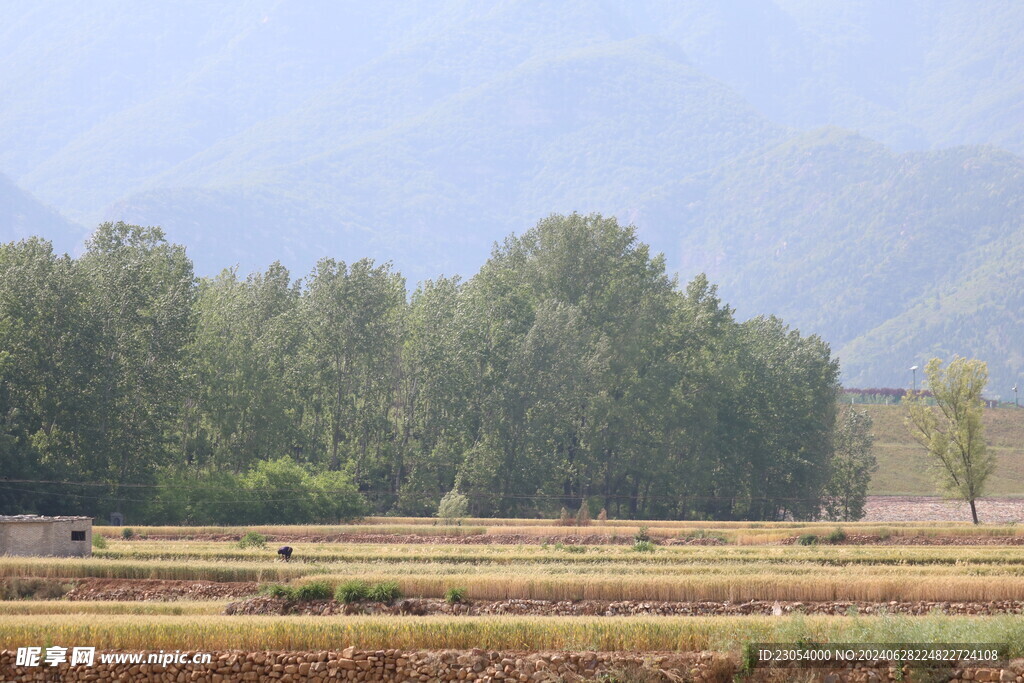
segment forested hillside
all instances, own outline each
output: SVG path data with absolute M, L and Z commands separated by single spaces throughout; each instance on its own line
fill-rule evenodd
M 730 301 L 736 301 L 740 317 L 770 310 L 830 341 L 843 362 L 844 382 L 854 386 L 907 384 L 907 368 L 923 357 L 969 355 L 987 360 L 993 380 L 992 395 L 1004 395 L 1024 368 L 1024 357 L 1012 340 L 1024 334 L 1020 304 L 1021 246 L 1024 234 L 1024 159 L 992 148 L 966 148 L 902 154 L 845 130 L 826 129 L 803 135 L 655 192 L 648 204 L 649 223 L 667 226 L 654 242 L 675 240 L 667 250 L 680 272 L 706 272 Z
M 37 238 L 0 246 L 0 455 L 4 463 L 0 500 L 2 510 L 105 514 L 117 508 L 153 522 L 311 521 L 374 513 L 431 514 L 444 494 L 455 487 L 469 496 L 475 514 L 545 516 L 585 504 L 619 517 L 781 518 L 817 516 L 830 472 L 839 370 L 827 344 L 766 316 L 739 323 L 703 276 L 681 288 L 665 273 L 664 262 L 612 218 L 553 216 L 497 247 L 475 277 L 428 280 L 407 300 L 404 278 L 388 264 L 323 260 L 300 281 L 279 264 L 245 277 L 232 270 L 198 281 L 183 248 L 165 241 L 159 230 L 115 224 L 101 225 L 78 260 L 55 255 L 48 243 Z

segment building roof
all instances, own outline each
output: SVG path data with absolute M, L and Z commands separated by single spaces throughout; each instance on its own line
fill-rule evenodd
M 83 516 L 49 516 L 27 515 L 0 515 L 0 523 L 28 523 L 51 522 L 58 522 L 91 520 L 94 518 Z

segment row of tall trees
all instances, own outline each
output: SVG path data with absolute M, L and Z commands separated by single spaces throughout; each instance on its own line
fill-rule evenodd
M 154 521 L 237 521 L 259 502 L 261 519 L 273 518 L 279 500 L 281 521 L 358 513 L 359 505 L 286 507 L 294 497 L 330 495 L 332 485 L 350 504 L 351 486 L 359 490 L 364 511 L 430 515 L 446 492 L 456 489 L 468 497 L 472 512 L 482 515 L 547 515 L 585 502 L 616 517 L 810 518 L 835 507 L 834 473 L 838 366 L 822 339 L 803 336 L 772 316 L 739 322 L 702 275 L 681 289 L 631 229 L 608 217 L 554 215 L 520 236 L 509 236 L 471 280 L 445 276 L 424 283 L 408 298 L 405 280 L 387 264 L 323 260 L 300 281 L 279 264 L 244 278 L 230 269 L 211 279 L 196 279 L 184 248 L 167 243 L 159 229 L 113 224 L 100 226 L 79 259 L 55 255 L 47 242 L 35 239 L 0 246 L 0 459 L 0 505 L 6 511 L 105 513 L 117 508 Z M 257 474 L 269 464 L 291 476 L 276 483 Z

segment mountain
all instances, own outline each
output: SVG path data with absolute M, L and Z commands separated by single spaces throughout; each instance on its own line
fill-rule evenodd
M 641 29 L 672 37 L 690 57 L 696 67 L 729 86 L 775 122 L 797 128 L 835 126 L 852 129 L 901 150 L 936 148 L 969 144 L 991 144 L 1024 155 L 1024 43 L 1017 38 L 1024 32 L 1024 10 L 1014 0 L 997 0 L 980 5 L 962 0 L 853 0 L 841 3 L 824 3 L 817 0 L 779 0 L 757 3 L 734 1 L 641 3 L 632 14 L 646 18 Z
M 730 91 L 693 69 L 679 52 L 658 39 L 635 39 L 598 45 L 530 61 L 484 85 L 443 99 L 415 118 L 348 140 L 340 131 L 328 133 L 320 150 L 285 165 L 279 159 L 295 152 L 291 142 L 301 131 L 276 139 L 260 134 L 232 142 L 230 162 L 192 164 L 174 171 L 173 186 L 136 193 L 107 210 L 107 216 L 162 224 L 175 238 L 191 245 L 216 230 L 237 246 L 231 258 L 250 266 L 268 262 L 278 245 L 242 239 L 252 232 L 271 228 L 285 244 L 316 243 L 316 255 L 337 254 L 345 259 L 365 255 L 396 260 L 414 280 L 442 272 L 472 273 L 487 256 L 491 243 L 553 211 L 601 211 L 626 216 L 637 208 L 636 199 L 652 188 L 781 137 L 782 130 L 766 121 Z M 332 121 L 333 101 L 294 115 L 304 121 Z M 206 191 L 197 203 L 194 184 L 215 186 L 217 209 L 210 210 Z M 243 182 L 229 182 L 229 171 L 241 167 L 251 170 Z M 224 262 L 204 262 L 198 254 L 201 270 Z M 252 197 L 262 197 L 259 210 L 253 211 Z
M 932 353 L 981 355 L 991 361 L 995 381 L 1003 385 L 1023 369 L 1011 341 L 1018 333 L 1020 156 L 1024 149 L 1024 6 L 1010 0 L 913 0 L 890 2 L 596 0 L 448 0 L 390 3 L 242 0 L 232 3 L 43 0 L 0 7 L 0 168 L 16 185 L 0 183 L 10 206 L 51 205 L 55 210 L 4 209 L 20 221 L 0 238 L 38 231 L 68 249 L 81 242 L 77 226 L 112 220 L 163 226 L 172 240 L 185 244 L 203 276 L 237 264 L 243 273 L 279 259 L 300 276 L 320 258 L 392 260 L 411 283 L 443 273 L 473 274 L 495 242 L 553 212 L 599 211 L 639 225 L 640 235 L 685 278 L 705 268 L 743 316 L 772 312 L 834 344 L 851 384 L 906 384 L 903 369 Z
M 668 259 L 684 275 L 705 271 L 743 317 L 771 311 L 802 330 L 812 330 L 831 342 L 843 362 L 845 381 L 853 385 L 906 385 L 906 369 L 933 355 L 948 357 L 955 353 L 987 359 L 1001 387 L 1024 369 L 1024 359 L 1010 342 L 1024 327 L 1019 307 L 1024 219 L 1024 159 L 992 147 L 964 147 L 932 152 L 898 152 L 840 128 L 809 132 L 657 191 L 650 197 L 641 222 L 659 227 L 648 236 L 653 243 L 669 244 Z
M 53 242 L 55 251 L 74 253 L 80 249 L 83 240 L 87 233 L 86 229 L 67 220 L 57 212 L 41 203 L 18 187 L 7 177 L 0 173 L 0 241 L 14 241 L 37 235 L 42 236 Z

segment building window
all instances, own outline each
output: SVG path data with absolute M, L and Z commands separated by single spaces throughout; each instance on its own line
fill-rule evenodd
M 86 531 L 71 531 L 71 541 L 86 541 Z

